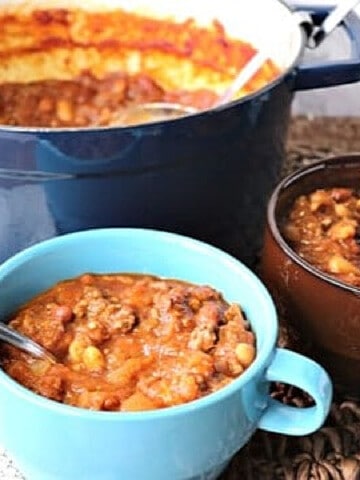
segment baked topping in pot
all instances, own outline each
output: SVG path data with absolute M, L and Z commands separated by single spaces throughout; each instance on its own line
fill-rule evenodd
M 19 9 L 9 15 L 0 8 L 0 124 L 27 127 L 89 127 L 127 124 L 123 119 L 125 110 L 140 104 L 155 102 L 175 103 L 201 110 L 209 108 L 256 52 L 255 48 L 244 40 L 230 38 L 219 21 L 215 20 L 208 26 L 200 26 L 191 18 L 179 22 L 161 18 L 153 18 L 119 9 L 106 12 L 90 12 L 75 8 L 70 10 L 62 9 L 35 10 L 31 12 Z M 279 70 L 271 60 L 267 60 L 253 77 L 237 94 L 238 99 L 263 87 L 279 75 Z M 147 119 L 139 118 L 136 123 L 146 123 Z

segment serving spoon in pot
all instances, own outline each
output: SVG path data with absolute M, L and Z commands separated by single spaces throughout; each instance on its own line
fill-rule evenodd
M 43 347 L 34 341 L 30 338 L 7 325 L 0 321 L 0 340 L 10 344 L 31 355 L 36 358 L 44 359 L 52 363 L 57 363 L 55 356 Z
M 171 102 L 150 102 L 136 105 L 127 109 L 117 120 L 120 123 L 128 126 L 137 124 L 163 120 L 180 117 L 196 113 L 201 110 L 193 107 Z M 229 102 L 234 96 L 253 76 L 261 67 L 268 58 L 263 51 L 258 51 L 246 64 L 238 73 L 231 83 L 222 94 L 214 103 L 211 108 L 217 108 Z
M 127 126 L 163 120 L 172 119 L 197 113 L 201 110 L 192 107 L 170 102 L 151 102 L 136 105 L 127 109 L 122 115 L 115 120 L 114 124 L 118 123 Z M 355 7 L 360 1 L 360 0 L 341 0 L 319 26 L 311 25 L 312 30 L 307 44 L 311 48 L 318 46 L 345 18 Z M 259 50 L 238 73 L 231 83 L 211 107 L 213 109 L 222 106 L 231 100 L 234 96 L 253 76 L 261 67 L 269 57 L 263 51 Z

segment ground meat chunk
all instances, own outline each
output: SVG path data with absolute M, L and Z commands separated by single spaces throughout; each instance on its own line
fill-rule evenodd
M 14 379 L 20 381 L 23 385 L 37 393 L 53 400 L 62 401 L 65 390 L 65 382 L 57 367 L 47 364 L 46 368 L 41 371 L 36 368 L 33 368 L 33 360 L 32 358 L 28 364 L 18 362 L 14 363 L 14 362 L 9 363 L 7 371 Z
M 108 305 L 106 309 L 102 314 L 102 319 L 106 322 L 108 329 L 111 333 L 113 332 L 126 333 L 130 332 L 136 323 L 137 319 L 135 310 L 128 306 L 124 306 L 119 303 Z
M 210 329 L 214 330 L 220 326 L 220 324 L 224 323 L 224 314 L 226 307 L 213 300 L 206 300 L 199 309 L 195 317 L 195 322 L 198 327 L 206 327 Z
M 185 374 L 177 375 L 173 374 L 171 377 L 151 378 L 144 384 L 139 382 L 139 387 L 147 397 L 157 404 L 161 405 L 163 407 L 185 403 L 196 399 L 199 395 L 200 389 L 194 376 Z
M 188 347 L 195 350 L 199 350 L 208 351 L 213 348 L 217 340 L 217 334 L 219 327 L 224 321 L 224 314 L 225 308 L 217 302 L 213 300 L 206 300 L 198 310 L 195 316 L 196 327 L 191 331 Z
M 115 411 L 120 409 L 121 402 L 119 398 L 115 395 L 105 391 L 83 391 L 77 398 L 76 405 L 82 408 L 86 408 L 92 410 Z
M 159 320 L 159 326 L 155 329 L 155 333 L 160 336 L 169 336 L 180 332 L 185 327 L 190 327 L 194 324 L 193 315 L 193 310 L 189 304 L 190 292 L 188 287 L 180 285 L 180 286 L 171 287 L 168 291 L 162 292 L 155 296 L 153 308 L 157 311 L 157 315 Z
M 214 355 L 215 363 L 215 367 L 216 371 L 230 377 L 235 377 L 241 374 L 244 369 L 242 365 L 236 356 L 234 348 L 224 345 L 223 345 L 216 348 Z
M 188 348 L 195 350 L 201 350 L 205 352 L 211 350 L 214 346 L 217 339 L 217 336 L 214 329 L 205 326 L 203 327 L 197 327 L 191 332 L 188 344 Z
M 215 368 L 217 372 L 233 377 L 240 375 L 244 370 L 244 366 L 239 359 L 236 353 L 237 345 L 244 343 L 251 343 L 254 341 L 253 334 L 246 328 L 247 326 L 244 321 L 241 321 L 243 318 L 241 311 L 237 305 L 230 306 L 225 315 L 228 320 L 226 324 L 222 325 L 219 329 L 219 339 L 214 349 L 214 354 Z
M 64 379 L 56 374 L 48 374 L 47 376 L 42 376 L 40 380 L 34 385 L 36 385 L 34 390 L 41 395 L 42 395 L 54 400 L 61 401 L 63 400 L 65 389 Z
M 58 306 L 52 302 L 44 305 L 38 305 L 31 309 L 27 310 L 24 309 L 20 314 L 18 319 L 12 324 L 12 326 L 33 339 L 38 343 L 50 351 L 56 353 L 58 345 L 64 335 L 65 331 L 63 318 L 57 314 Z
M 95 343 L 100 343 L 108 339 L 113 332 L 125 333 L 129 332 L 134 326 L 137 320 L 136 313 L 134 309 L 117 301 L 114 297 L 109 298 L 98 288 L 91 286 L 84 286 L 84 294 L 80 301 L 75 305 L 74 310 L 75 315 L 85 319 L 87 323 L 86 326 L 88 335 Z

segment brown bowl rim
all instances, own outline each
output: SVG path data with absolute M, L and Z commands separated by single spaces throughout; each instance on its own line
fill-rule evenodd
M 346 283 L 336 279 L 317 268 L 305 260 L 296 253 L 285 240 L 278 227 L 278 223 L 275 216 L 275 212 L 278 200 L 282 192 L 295 183 L 300 182 L 305 177 L 311 175 L 321 170 L 330 169 L 338 170 L 340 168 L 356 168 L 360 170 L 360 152 L 336 156 L 331 156 L 298 169 L 294 172 L 284 177 L 276 186 L 269 199 L 267 207 L 267 224 L 274 239 L 283 252 L 295 263 L 302 268 L 319 279 L 338 288 L 355 294 L 360 296 L 360 288 Z

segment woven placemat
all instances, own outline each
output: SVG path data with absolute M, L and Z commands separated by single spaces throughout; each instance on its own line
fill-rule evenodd
M 226 472 L 221 476 L 221 480 L 360 480 L 360 402 L 347 401 L 337 394 L 329 416 L 324 426 L 312 435 L 301 437 L 294 437 L 258 431 L 246 447 L 236 455 Z M 360 118 L 318 118 L 299 117 L 292 119 L 287 150 L 287 157 L 282 174 L 286 175 L 298 168 L 333 155 L 360 152 Z M 274 385 L 273 396 L 284 402 L 296 406 L 306 406 L 311 400 L 296 389 L 282 385 Z M 279 344 L 301 352 L 302 348 L 297 341 L 297 334 L 287 326 L 286 319 L 282 319 Z
M 338 397 L 332 406 L 331 412 L 324 426 L 314 434 L 303 437 L 290 437 L 258 431 L 249 443 L 235 457 L 220 480 L 360 480 L 360 402 L 356 403 Z M 287 160 L 282 173 L 287 174 L 302 166 L 332 155 L 350 152 L 360 152 L 360 118 L 333 118 L 315 119 L 299 117 L 292 120 L 289 136 Z M 273 396 L 285 402 L 300 407 L 308 404 L 311 400 L 296 389 L 282 385 L 273 385 Z M 4 452 L 0 448 L 0 479 L 9 480 L 24 480 Z M 290 331 L 284 318 L 280 334 L 279 345 L 302 351 L 297 341 L 296 332 Z
M 268 480 L 272 479 L 297 480 L 358 480 L 360 476 L 360 407 L 353 402 L 342 402 L 333 404 L 331 413 L 325 426 L 312 435 L 303 437 L 290 437 L 258 431 L 250 442 L 233 460 L 226 473 L 222 476 L 220 480 Z

